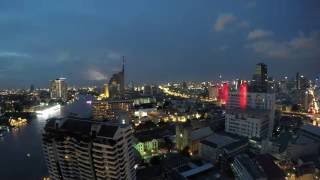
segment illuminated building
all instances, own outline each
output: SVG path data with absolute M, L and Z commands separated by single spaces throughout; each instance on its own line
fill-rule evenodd
M 229 98 L 229 87 L 228 83 L 223 83 L 219 89 L 219 99 L 221 103 L 222 104 L 226 104 L 228 102 Z
M 225 131 L 229 133 L 235 134 L 246 137 L 253 138 L 259 138 L 264 139 L 268 137 L 269 135 L 270 114 L 270 110 L 248 110 L 244 111 L 239 109 L 233 109 L 228 111 L 226 114 L 225 127 Z
M 296 72 L 296 80 L 295 78 L 296 85 L 296 89 L 299 90 L 305 91 L 309 86 L 309 83 L 307 79 L 304 75 L 300 75 L 299 71 L 297 74 Z
M 260 63 L 256 65 L 256 70 L 254 75 L 253 76 L 253 92 L 267 92 L 268 86 L 268 76 L 267 65 L 262 63 Z
M 217 100 L 219 96 L 219 88 L 216 86 L 209 86 L 208 89 L 209 99 L 213 100 Z
M 105 84 L 104 89 L 104 93 L 103 94 L 104 98 L 109 98 L 109 85 L 107 84 Z
M 51 80 L 50 89 L 50 95 L 51 99 L 58 100 L 67 101 L 67 85 L 65 81 L 65 78 L 58 78 L 60 79 L 56 79 L 52 81 Z
M 50 178 L 54 180 L 67 179 L 71 180 L 86 179 L 94 180 L 105 179 L 125 179 L 132 180 L 136 179 L 135 175 L 132 140 L 132 131 L 129 125 L 116 125 L 104 122 L 97 122 L 90 119 L 69 119 L 50 119 L 45 126 L 43 136 L 43 149 L 47 165 Z
M 166 128 L 165 130 L 161 129 L 154 129 L 150 130 L 146 130 L 136 133 L 135 132 L 134 138 L 135 146 L 134 144 L 135 149 L 139 152 L 141 156 L 145 159 L 151 158 L 153 155 L 157 155 L 159 152 L 159 144 L 164 141 L 163 139 L 166 134 Z
M 240 108 L 242 109 L 246 109 L 247 107 L 247 85 L 246 83 L 242 83 L 240 86 L 240 93 L 239 91 L 240 99 Z
M 239 91 L 231 92 L 229 94 L 229 100 L 226 106 L 226 112 L 225 131 L 230 133 L 237 134 L 243 136 L 252 138 L 253 137 L 265 139 L 264 138 L 272 137 L 273 128 L 274 124 L 275 110 L 275 94 L 267 93 L 248 93 L 246 83 L 242 83 L 240 86 Z
M 119 72 L 114 74 L 113 75 L 110 79 L 109 82 L 109 91 L 110 97 L 119 97 L 123 95 L 125 88 L 125 62 L 124 57 L 123 55 L 123 60 L 122 71 Z
M 103 100 L 93 101 L 92 105 L 92 109 L 93 117 L 95 120 L 119 120 L 120 116 L 124 113 L 128 113 L 131 114 L 131 112 L 133 109 L 133 101 L 131 100 L 123 100 L 119 99 L 119 100 L 114 99 L 111 99 L 107 100 Z

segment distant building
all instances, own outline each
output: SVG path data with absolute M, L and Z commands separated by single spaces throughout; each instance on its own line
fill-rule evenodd
M 134 134 L 134 146 L 140 154 L 144 159 L 149 159 L 153 156 L 158 155 L 160 152 L 160 144 L 164 144 L 165 140 L 164 139 L 165 137 L 169 137 L 168 138 L 174 134 L 175 133 L 167 129 L 158 128 L 156 129 L 152 128 L 154 129 L 147 130 L 145 129 L 142 131 Z
M 90 119 L 86 120 L 82 119 L 74 119 L 68 118 L 66 119 L 51 119 L 45 126 L 43 136 L 43 148 L 50 178 L 55 180 L 62 179 L 68 179 L 72 180 L 83 179 L 90 179 L 94 180 L 103 179 L 127 179 L 132 180 L 136 179 L 134 164 L 132 140 L 132 131 L 130 127 L 122 125 L 121 126 L 103 122 L 97 122 Z
M 50 86 L 50 95 L 51 99 L 55 100 L 59 100 L 66 101 L 68 96 L 67 85 L 64 78 L 60 78 L 58 79 L 54 79 L 56 80 L 51 81 Z
M 96 120 L 121 120 L 120 117 L 125 114 L 130 115 L 133 110 L 133 102 L 132 100 L 114 99 L 109 99 L 107 100 L 101 100 L 93 101 L 92 106 L 92 110 L 93 118 Z
M 229 133 L 235 134 L 246 137 L 251 138 L 255 138 L 264 139 L 268 137 L 269 131 L 269 125 L 271 117 L 270 116 L 270 111 L 266 110 L 246 110 L 246 111 L 234 109 L 233 110 L 229 110 L 226 114 L 225 127 L 225 131 Z
M 104 85 L 104 90 L 103 95 L 105 98 L 109 98 L 110 97 L 109 90 L 109 85 L 107 84 Z
M 148 85 L 145 85 L 143 91 L 143 95 L 148 95 L 149 96 L 153 94 L 152 91 L 152 86 Z
M 247 92 L 246 84 L 242 84 L 237 92 L 230 92 L 227 104 L 225 127 L 225 131 L 231 133 L 251 138 L 253 137 L 265 139 L 264 138 L 272 137 L 273 127 L 274 129 L 275 105 L 275 94 L 267 93 L 255 93 Z
M 253 77 L 252 87 L 253 92 L 267 92 L 268 86 L 268 72 L 267 65 L 262 63 L 260 63 L 256 65 L 256 69 L 254 74 Z
M 125 71 L 124 58 L 123 56 L 123 61 L 122 70 L 120 72 L 113 74 L 109 81 L 109 91 L 110 97 L 119 97 L 123 95 L 124 94 L 125 86 Z
M 35 87 L 32 83 L 30 86 L 30 88 L 29 92 L 31 92 L 31 93 L 35 91 Z
M 217 100 L 219 96 L 219 87 L 217 86 L 209 86 L 208 89 L 208 93 L 209 99 L 213 100 Z
M 298 90 L 302 90 L 302 91 L 306 90 L 309 86 L 309 82 L 307 78 L 303 75 L 302 75 L 298 72 L 297 71 L 295 80 L 296 84 L 295 88 Z

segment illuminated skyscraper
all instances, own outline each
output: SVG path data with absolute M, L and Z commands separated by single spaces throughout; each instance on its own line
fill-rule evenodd
M 51 99 L 55 100 L 59 100 L 66 101 L 67 99 L 67 83 L 65 82 L 65 78 L 59 78 L 52 81 L 51 80 L 50 89 L 50 95 Z
M 109 85 L 107 84 L 105 84 L 104 89 L 104 93 L 103 94 L 105 98 L 109 98 L 110 94 L 109 96 Z
M 254 75 L 253 76 L 253 86 L 252 88 L 253 92 L 267 92 L 268 86 L 268 76 L 267 65 L 262 63 L 260 63 L 256 65 L 256 70 Z
M 123 179 L 132 180 L 136 179 L 135 175 L 132 139 L 132 131 L 129 125 L 116 125 L 104 122 L 96 122 L 90 119 L 86 120 L 82 119 L 76 119 L 68 118 L 66 119 L 52 119 L 48 121 L 44 129 L 43 138 L 43 148 L 45 157 L 47 164 L 50 179 L 57 180 L 65 179 L 72 180 L 84 179 L 97 180 L 107 179 L 118 180 Z
M 114 74 L 113 75 L 110 79 L 109 84 L 109 92 L 111 97 L 115 97 L 123 95 L 125 88 L 125 60 L 123 55 L 123 60 L 122 71 L 119 72 Z

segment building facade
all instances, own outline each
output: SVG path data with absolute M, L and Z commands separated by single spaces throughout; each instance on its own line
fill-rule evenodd
M 244 154 L 239 154 L 241 155 L 236 156 L 233 163 L 231 165 L 232 171 L 234 172 L 236 179 L 243 180 L 267 180 L 267 178 L 263 171 L 257 163 L 251 159 L 250 159 L 248 155 Z
M 268 88 L 268 74 L 267 65 L 262 63 L 260 63 L 256 65 L 256 69 L 254 74 L 253 77 L 253 84 L 252 82 L 253 87 L 252 87 L 253 92 L 267 92 Z
M 122 125 L 121 126 L 103 122 L 97 122 L 87 119 L 70 119 L 52 119 L 48 121 L 44 129 L 43 136 L 43 149 L 49 173 L 50 178 L 54 180 L 66 179 L 70 180 L 87 179 L 97 180 L 108 179 L 118 180 L 119 179 L 127 179 L 132 180 L 136 179 L 135 175 L 132 140 L 132 131 L 130 127 Z
M 120 100 L 122 99 L 117 100 L 113 99 L 108 99 L 110 100 L 98 100 L 93 102 L 92 104 L 92 108 L 93 118 L 96 120 L 101 120 L 99 121 L 106 120 L 118 120 L 122 115 L 127 114 L 131 114 L 131 113 L 133 110 L 133 101 L 131 100 Z
M 52 81 L 51 80 L 50 87 L 50 95 L 51 99 L 55 100 L 59 100 L 66 101 L 67 99 L 67 83 L 66 83 L 64 78 L 59 78 Z
M 239 91 L 231 92 L 229 94 L 229 98 L 227 104 L 225 127 L 225 131 L 231 133 L 251 138 L 259 138 L 264 139 L 272 136 L 274 126 L 275 110 L 275 94 L 269 93 L 253 93 L 245 91 L 240 87 Z

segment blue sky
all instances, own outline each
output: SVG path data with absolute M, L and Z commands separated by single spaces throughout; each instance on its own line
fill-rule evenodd
M 205 0 L 200 1 L 188 0 L 163 0 L 159 1 L 141 0 L 133 1 L 76 0 L 0 0 L 0 78 L 1 88 L 10 87 L 27 87 L 31 84 L 42 87 L 47 86 L 49 80 L 62 76 L 68 79 L 69 84 L 78 85 L 101 83 L 110 77 L 112 73 L 120 69 L 122 55 L 127 56 L 127 77 L 129 81 L 140 82 L 161 82 L 175 80 L 215 80 L 220 73 L 226 79 L 238 77 L 243 78 L 250 78 L 254 70 L 255 63 L 263 62 L 269 65 L 270 75 L 276 77 L 287 76 L 294 76 L 295 72 L 299 71 L 311 78 L 318 76 L 320 71 L 320 3 L 316 0 Z

